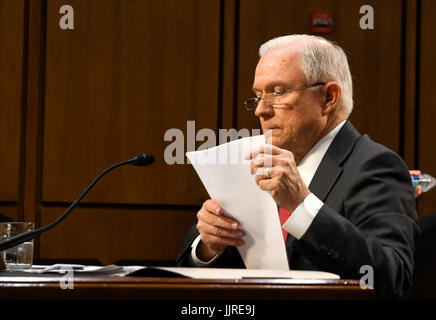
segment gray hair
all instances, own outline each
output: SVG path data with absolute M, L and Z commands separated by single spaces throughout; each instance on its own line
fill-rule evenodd
M 339 83 L 342 93 L 339 101 L 339 105 L 348 116 L 353 108 L 353 98 L 352 79 L 346 55 L 341 47 L 321 37 L 302 34 L 296 34 L 279 37 L 272 39 L 263 44 L 259 49 L 260 58 L 272 49 L 287 47 L 295 50 L 301 55 L 302 59 L 301 68 L 309 83 L 335 81 Z

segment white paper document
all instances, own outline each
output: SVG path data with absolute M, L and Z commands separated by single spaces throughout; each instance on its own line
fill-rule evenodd
M 318 271 L 290 270 L 246 269 L 216 268 L 194 268 L 186 267 L 188 268 L 178 267 L 157 267 L 158 269 L 176 273 L 183 276 L 196 279 L 232 279 L 255 278 L 293 279 L 316 280 L 341 279 L 340 277 L 333 273 Z
M 29 273 L 39 274 L 50 273 L 55 273 L 64 274 L 71 271 L 78 274 L 110 275 L 119 274 L 124 275 L 125 269 L 121 266 L 116 265 L 100 266 L 92 266 L 73 264 L 55 264 L 50 266 L 44 265 L 32 265 L 32 267 L 28 269 L 22 269 L 18 271 Z M 127 270 L 130 272 L 137 270 L 142 267 L 136 267 L 136 270 Z
M 247 269 L 262 269 L 289 270 L 289 266 L 278 211 L 277 205 L 268 192 L 261 190 L 255 182 L 255 177 L 250 172 L 250 160 L 245 160 L 244 156 L 248 153 L 251 147 L 258 146 L 265 144 L 264 136 L 255 136 L 240 139 L 205 150 L 190 152 L 186 153 L 187 157 L 195 169 L 211 198 L 222 207 L 226 216 L 236 219 L 240 223 L 240 227 L 246 234 L 243 239 L 245 244 L 238 248 Z
M 20 270 L 17 271 L 32 274 L 58 274 L 62 275 L 69 272 L 76 276 L 94 276 L 117 277 L 131 276 L 148 277 L 186 277 L 196 279 L 233 279 L 260 278 L 314 280 L 318 280 L 341 279 L 338 275 L 332 273 L 319 271 L 291 270 L 250 269 L 214 268 L 171 267 L 148 266 L 120 266 L 116 265 L 98 266 L 90 266 L 70 264 L 56 264 L 51 266 L 43 265 L 33 265 L 32 268 Z

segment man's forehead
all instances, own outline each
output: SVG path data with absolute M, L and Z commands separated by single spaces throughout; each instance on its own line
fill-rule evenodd
M 301 80 L 304 81 L 304 74 L 301 69 L 301 60 L 299 52 L 280 49 L 273 49 L 265 54 L 259 61 L 256 68 L 253 89 L 254 90 L 258 89 L 266 84 L 270 87 L 273 83 L 279 86 L 282 85 L 290 85 L 290 83 Z
M 259 61 L 259 62 L 263 60 L 281 62 L 281 63 L 288 62 L 299 61 L 301 57 L 300 50 L 299 52 L 298 47 L 294 46 L 284 46 L 280 47 L 272 48 L 263 55 Z

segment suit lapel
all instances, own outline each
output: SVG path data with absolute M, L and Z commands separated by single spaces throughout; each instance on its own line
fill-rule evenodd
M 323 166 L 318 169 L 309 186 L 309 190 L 315 195 L 322 201 L 324 202 L 327 195 L 333 186 L 342 171 L 342 169 L 333 161 L 329 158 L 325 159 L 321 162 L 323 162 Z
M 348 157 L 360 135 L 348 120 L 347 120 L 332 142 L 321 162 L 309 186 L 310 191 L 322 201 L 324 202 L 326 198 L 342 171 L 341 165 L 346 158 Z
M 349 120 L 347 120 L 330 145 L 317 170 L 309 186 L 309 190 L 321 200 L 323 203 L 342 171 L 341 165 L 348 156 L 354 147 L 355 144 L 361 135 L 358 132 L 353 126 Z M 286 243 L 286 247 L 289 261 L 291 259 L 293 243 L 297 240 L 293 236 L 289 234 Z

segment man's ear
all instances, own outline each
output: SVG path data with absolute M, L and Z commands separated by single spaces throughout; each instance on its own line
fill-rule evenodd
M 336 82 L 329 82 L 324 86 L 325 98 L 326 98 L 325 103 L 321 112 L 325 115 L 330 113 L 334 111 L 338 107 L 340 96 L 341 98 L 341 89 L 340 85 Z

